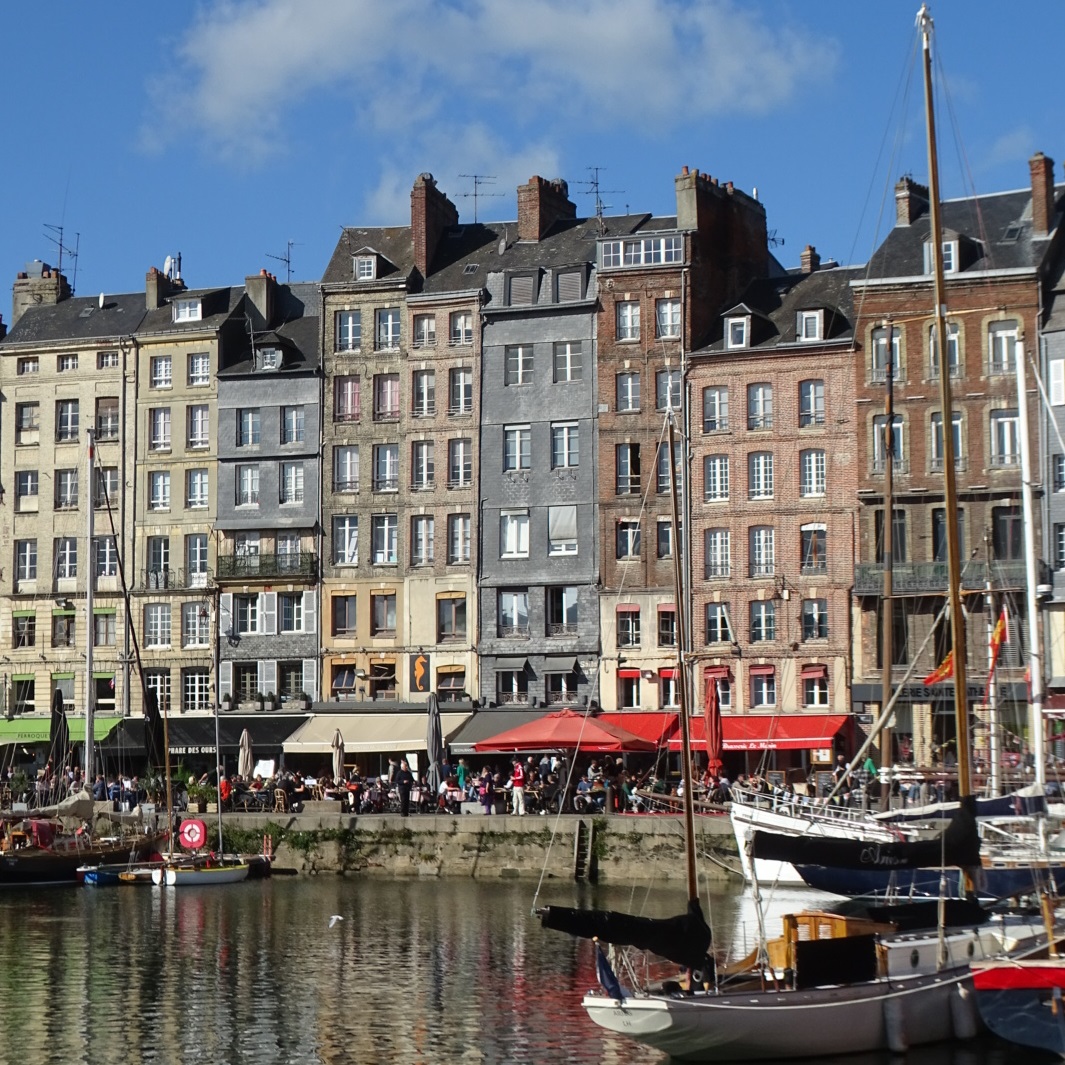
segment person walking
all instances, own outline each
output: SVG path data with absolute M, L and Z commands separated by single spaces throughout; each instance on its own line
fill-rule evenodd
M 520 759 L 516 759 L 513 764 L 513 772 L 511 777 L 513 812 L 519 816 L 525 816 L 524 789 L 526 775 L 524 766 Z
M 414 784 L 414 777 L 406 760 L 404 759 L 399 762 L 399 767 L 394 776 L 394 782 L 400 795 L 401 817 L 409 816 L 411 792 Z

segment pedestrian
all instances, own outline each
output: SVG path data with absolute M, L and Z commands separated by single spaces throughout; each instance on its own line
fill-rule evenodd
M 515 759 L 513 771 L 511 777 L 513 812 L 520 816 L 525 816 L 524 789 L 526 774 L 525 768 L 520 759 Z
M 399 767 L 394 776 L 394 782 L 400 795 L 401 817 L 409 816 L 411 792 L 414 784 L 414 777 L 409 768 L 407 761 L 404 759 L 399 762 Z

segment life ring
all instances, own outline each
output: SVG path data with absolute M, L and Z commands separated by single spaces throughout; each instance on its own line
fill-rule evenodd
M 179 842 L 183 848 L 191 850 L 197 849 L 203 846 L 206 840 L 206 824 L 200 819 L 187 819 L 181 822 L 179 829 Z

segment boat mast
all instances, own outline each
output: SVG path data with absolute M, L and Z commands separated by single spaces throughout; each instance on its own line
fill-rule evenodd
M 94 552 L 94 451 L 95 435 L 93 429 L 87 429 L 87 455 L 84 497 L 87 505 L 87 532 L 85 558 L 86 584 L 86 607 L 85 611 L 86 625 L 86 669 L 85 676 L 86 696 L 84 760 L 83 784 L 91 794 L 94 784 L 94 710 L 95 694 L 93 648 L 94 638 L 94 590 L 93 586 L 95 565 Z
M 894 381 L 893 326 L 886 320 L 883 324 L 886 341 L 886 389 L 883 452 L 885 461 L 884 516 L 882 531 L 883 583 L 881 608 L 882 626 L 882 684 L 881 709 L 887 707 L 892 695 L 891 674 L 894 654 L 893 647 L 894 606 L 893 599 L 893 539 L 894 525 L 893 502 L 893 477 L 895 456 L 894 439 Z M 880 800 L 880 809 L 886 811 L 890 809 L 892 783 L 893 743 L 889 717 L 880 735 L 882 778 Z
M 971 772 L 967 685 L 965 617 L 962 610 L 960 547 L 958 534 L 952 399 L 946 340 L 946 300 L 940 210 L 939 181 L 934 112 L 931 58 L 931 38 L 933 23 L 927 4 L 922 4 L 917 20 L 922 36 L 927 143 L 929 170 L 930 235 L 934 277 L 934 326 L 940 361 L 939 373 L 944 475 L 944 488 L 948 573 L 948 594 L 950 609 L 959 794 L 963 797 L 971 795 Z

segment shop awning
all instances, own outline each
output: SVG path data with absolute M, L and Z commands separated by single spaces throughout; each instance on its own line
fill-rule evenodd
M 284 714 L 263 711 L 245 715 L 226 712 L 218 717 L 218 739 L 223 753 L 236 753 L 241 735 L 246 727 L 251 738 L 253 750 L 266 756 L 280 751 L 283 741 L 309 719 L 307 714 Z M 214 715 L 170 717 L 166 722 L 169 753 L 178 757 L 217 754 Z M 101 747 L 103 755 L 141 757 L 146 755 L 144 718 L 140 716 L 122 720 L 121 724 Z
M 666 739 L 672 735 L 678 726 L 678 714 L 674 712 L 607 712 L 598 714 L 597 719 L 622 728 L 659 745 L 664 745 Z
M 847 720 L 847 715 L 796 714 L 792 715 L 724 715 L 723 720 L 723 749 L 727 751 L 750 750 L 785 750 L 812 749 L 830 746 L 834 737 Z M 704 718 L 699 716 L 691 718 L 692 749 L 705 750 Z M 669 750 L 679 752 L 681 745 L 680 735 L 669 739 Z
M 285 753 L 298 754 L 327 754 L 332 752 L 331 741 L 338 728 L 343 737 L 346 751 L 350 753 L 397 753 L 426 750 L 427 715 L 423 713 L 383 713 L 318 714 L 308 720 L 285 740 L 283 746 Z M 441 716 L 442 733 L 445 741 L 461 727 L 470 716 L 469 712 L 453 713 L 443 712 Z
M 0 745 L 9 744 L 29 744 L 48 743 L 50 738 L 51 715 L 41 716 L 17 716 L 11 720 L 0 719 Z M 94 717 L 93 726 L 94 739 L 97 743 L 105 739 L 119 723 L 123 719 L 116 717 Z M 71 743 L 84 743 L 86 728 L 85 718 L 68 714 L 67 719 Z
M 490 709 L 474 713 L 454 735 L 448 745 L 451 755 L 463 755 L 475 753 L 476 742 L 528 723 L 543 716 L 543 710 L 538 709 L 520 710 L 508 710 Z

